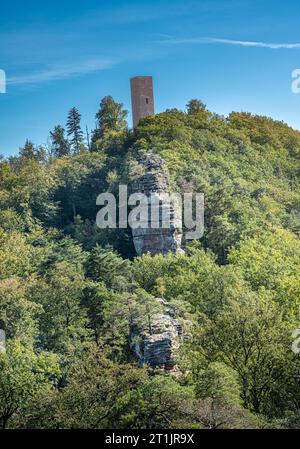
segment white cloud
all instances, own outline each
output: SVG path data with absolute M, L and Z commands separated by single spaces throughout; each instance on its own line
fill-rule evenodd
M 76 64 L 62 64 L 54 65 L 50 66 L 45 69 L 38 72 L 31 73 L 19 75 L 12 77 L 8 78 L 7 84 L 13 85 L 30 84 L 34 85 L 39 84 L 45 82 L 70 78 L 88 74 L 94 72 L 107 69 L 111 67 L 114 63 L 111 61 L 99 59 L 91 59 L 79 62 Z
M 274 43 L 251 41 L 233 40 L 229 39 L 213 38 L 191 38 L 189 39 L 167 39 L 163 40 L 155 41 L 156 43 L 165 44 L 170 44 L 174 45 L 179 44 L 223 44 L 240 46 L 247 47 L 265 48 L 274 49 L 300 49 L 300 43 Z

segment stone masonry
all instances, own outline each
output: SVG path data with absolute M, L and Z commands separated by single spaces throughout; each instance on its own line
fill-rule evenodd
M 153 82 L 151 76 L 138 76 L 130 79 L 131 89 L 132 112 L 133 124 L 135 128 L 141 118 L 154 114 Z

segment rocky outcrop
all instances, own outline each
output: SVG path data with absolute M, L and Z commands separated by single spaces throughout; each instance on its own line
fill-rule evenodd
M 147 196 L 149 205 L 147 218 L 137 229 L 132 229 L 133 241 L 138 256 L 149 253 L 153 255 L 170 253 L 177 254 L 183 252 L 181 245 L 182 237 L 181 210 L 177 209 L 176 202 L 170 199 L 170 185 L 163 165 L 165 161 L 149 152 L 138 160 L 138 176 L 132 186 L 133 192 L 139 192 Z M 160 307 L 160 312 L 155 313 L 151 318 L 151 326 L 146 325 L 141 329 L 138 325 L 132 332 L 132 346 L 140 366 L 146 364 L 150 367 L 163 369 L 171 372 L 176 370 L 176 354 L 179 349 L 182 329 L 176 317 L 175 311 L 169 303 L 159 298 L 154 298 Z M 153 216 L 158 217 L 159 226 L 153 227 Z
M 148 220 L 135 229 L 132 229 L 133 241 L 135 249 L 138 255 L 142 255 L 148 252 L 153 255 L 160 254 L 166 254 L 170 252 L 176 254 L 184 251 L 181 249 L 182 231 L 181 221 L 178 216 L 176 206 L 174 201 L 168 202 L 166 198 L 170 192 L 170 188 L 168 180 L 163 167 L 164 160 L 150 153 L 149 153 L 138 161 L 142 166 L 144 174 L 135 182 L 134 191 L 143 193 L 149 198 Z M 162 217 L 163 212 L 165 217 L 169 217 L 169 226 L 165 227 L 161 218 L 159 222 L 159 227 L 153 227 L 151 219 L 154 215 Z
M 0 330 L 0 352 L 6 351 L 5 350 L 5 331 L 1 329 Z
M 181 337 L 182 337 L 182 328 L 177 319 L 174 310 L 170 304 L 160 298 L 153 299 L 158 302 L 162 308 L 162 312 L 155 315 L 151 320 L 151 332 L 148 325 L 143 327 L 145 328 L 137 330 L 137 333 L 133 337 L 133 342 L 132 346 L 139 362 L 139 366 L 143 366 L 145 364 L 152 368 L 158 368 L 170 371 L 176 371 L 176 355 L 178 351 Z M 139 339 L 135 338 L 138 333 Z

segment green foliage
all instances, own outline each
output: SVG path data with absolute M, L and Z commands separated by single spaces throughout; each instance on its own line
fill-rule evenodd
M 0 314 L 0 325 L 3 330 L 5 330 L 7 338 L 16 338 L 25 344 L 32 343 L 34 338 L 37 334 L 37 323 L 36 319 L 41 312 L 41 308 L 36 304 L 30 300 L 30 288 L 34 288 L 35 280 L 29 279 L 25 285 L 19 278 L 10 277 L 0 281 L 0 301 L 1 305 Z
M 20 148 L 19 155 L 21 159 L 21 160 L 26 161 L 33 160 L 38 161 L 42 161 L 44 160 L 46 155 L 45 151 L 42 147 L 38 148 L 33 144 L 33 142 L 28 139 L 27 139 L 24 146 Z
M 300 307 L 300 243 L 299 239 L 296 235 L 289 231 L 278 228 L 275 228 L 266 232 L 260 233 L 259 238 L 255 237 L 241 242 L 240 246 L 230 253 L 229 259 L 232 264 L 241 269 L 244 277 L 250 284 L 253 289 L 257 290 L 266 289 L 270 291 L 275 299 L 281 306 L 285 313 L 296 320 L 299 320 Z
M 126 118 L 128 111 L 123 109 L 123 104 L 115 102 L 111 96 L 106 96 L 101 100 L 100 107 L 99 111 L 96 113 L 96 117 L 98 126 L 97 130 L 99 130 L 97 137 L 102 138 L 107 131 L 123 131 L 127 129 L 127 125 Z
M 97 348 L 90 346 L 87 352 L 83 353 L 82 357 L 72 362 L 69 368 L 68 385 L 61 391 L 48 391 L 47 395 L 41 394 L 31 403 L 28 412 L 28 419 L 30 427 L 59 428 L 105 428 L 116 425 L 120 427 L 116 419 L 118 404 L 127 393 L 136 389 L 142 384 L 147 375 L 144 371 L 128 365 L 116 365 L 106 358 Z
M 200 113 L 201 112 L 206 110 L 206 106 L 201 100 L 195 99 L 193 99 L 189 101 L 186 107 L 187 107 L 187 113 L 191 115 Z
M 240 388 L 237 373 L 235 372 L 223 363 L 219 362 L 212 362 L 206 369 L 202 371 L 197 379 L 196 388 L 196 396 L 201 399 L 212 398 L 215 402 L 238 404 L 240 403 Z
M 116 405 L 119 414 L 117 422 L 124 428 L 136 428 L 159 429 L 176 427 L 177 421 L 184 414 L 181 410 L 183 403 L 193 399 L 193 391 L 188 387 L 180 386 L 176 381 L 171 378 L 162 376 L 157 376 L 145 382 L 140 388 L 128 392 Z
M 83 144 L 80 113 L 74 108 L 69 112 L 67 130 L 70 142 L 65 138 L 63 126 L 57 125 L 51 133 L 52 146 L 49 153 L 28 140 L 18 156 L 0 160 L 0 328 L 6 331 L 6 351 L 0 352 L 0 423 L 2 427 L 39 428 L 235 428 L 265 427 L 298 428 L 300 403 L 299 378 L 299 355 L 292 353 L 292 331 L 300 326 L 300 295 L 300 190 L 299 175 L 300 133 L 281 122 L 247 113 L 231 113 L 227 119 L 211 113 L 200 100 L 190 100 L 186 113 L 175 109 L 142 119 L 134 130 L 128 132 L 123 105 L 105 96 L 96 115 L 97 125 L 89 152 Z M 95 223 L 97 196 L 106 190 L 117 194 L 119 183 L 131 184 L 141 176 L 141 166 L 137 161 L 149 151 L 162 157 L 171 188 L 176 192 L 202 191 L 205 196 L 205 233 L 200 242 L 184 243 L 185 254 L 135 257 L 130 230 L 98 229 Z M 163 313 L 165 301 L 171 305 L 184 334 L 178 352 L 178 369 L 176 377 L 141 367 L 132 348 L 143 344 L 141 335 L 152 335 L 153 318 Z
M 203 343 L 208 349 L 210 355 L 224 362 L 238 374 L 241 388 L 241 396 L 244 406 L 252 411 L 272 416 L 276 414 L 277 407 L 280 408 L 291 399 L 299 387 L 297 380 L 291 376 L 292 366 L 296 369 L 298 364 L 291 350 L 289 336 L 293 328 L 287 329 L 287 324 L 283 319 L 278 306 L 265 294 L 258 295 L 250 294 L 241 297 L 240 301 L 235 301 L 224 309 L 211 324 L 208 332 L 203 338 Z
M 78 215 L 95 220 L 96 210 L 96 198 L 106 186 L 104 175 L 102 169 L 105 162 L 105 157 L 101 154 L 83 153 L 79 155 L 58 159 L 52 165 L 53 175 L 56 180 L 56 189 L 54 193 L 54 201 L 60 205 L 60 216 L 56 218 L 56 225 L 61 226 L 66 226 L 73 222 Z
M 37 355 L 31 350 L 21 345 L 18 340 L 12 340 L 8 342 L 6 352 L 0 353 L 0 427 L 5 428 L 11 418 L 25 406 L 27 401 L 36 395 L 37 393 L 48 385 L 54 383 L 59 374 L 59 369 L 57 357 L 49 353 L 41 353 Z
M 43 309 L 43 313 L 40 319 L 40 328 L 43 337 L 41 341 L 43 348 L 60 353 L 67 351 L 69 347 L 74 345 L 88 337 L 87 322 L 85 310 L 81 306 L 81 297 L 84 284 L 83 274 L 75 266 L 65 261 L 55 263 L 47 272 L 45 276 L 32 290 L 32 296 L 37 303 L 42 305 Z
M 110 288 L 121 288 L 128 283 L 130 272 L 130 263 L 128 260 L 124 260 L 115 252 L 109 249 L 101 248 L 100 246 L 96 245 L 90 253 L 87 263 L 87 276 L 96 281 L 102 281 Z
M 71 139 L 70 141 L 73 151 L 78 154 L 84 147 L 83 142 L 83 133 L 81 127 L 81 115 L 78 110 L 74 107 L 69 111 L 66 127 L 67 125 L 67 135 L 72 138 Z M 60 129 L 60 133 L 61 135 L 61 131 Z
M 16 232 L 6 233 L 0 231 L 0 279 L 4 279 L 16 276 L 24 278 L 37 271 L 44 257 L 41 248 L 35 247 L 31 245 L 27 236 Z
M 65 130 L 62 126 L 58 125 L 54 127 L 53 131 L 50 132 L 50 136 L 52 145 L 52 152 L 55 157 L 62 157 L 70 154 L 70 146 L 68 141 L 65 137 Z

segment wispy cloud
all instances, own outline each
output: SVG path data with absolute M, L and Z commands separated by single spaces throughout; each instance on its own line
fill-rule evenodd
M 11 85 L 17 85 L 28 84 L 35 85 L 46 82 L 57 80 L 61 80 L 84 75 L 94 72 L 107 69 L 113 66 L 114 62 L 106 60 L 98 59 L 88 59 L 90 60 L 81 61 L 76 64 L 58 64 L 49 66 L 43 70 L 25 74 L 18 75 L 8 78 L 7 83 Z
M 273 43 L 254 41 L 233 40 L 229 39 L 213 38 L 189 38 L 185 39 L 167 39 L 154 41 L 155 43 L 164 44 L 169 44 L 173 45 L 180 44 L 219 44 L 232 45 L 246 47 L 266 48 L 271 49 L 300 49 L 300 43 Z

